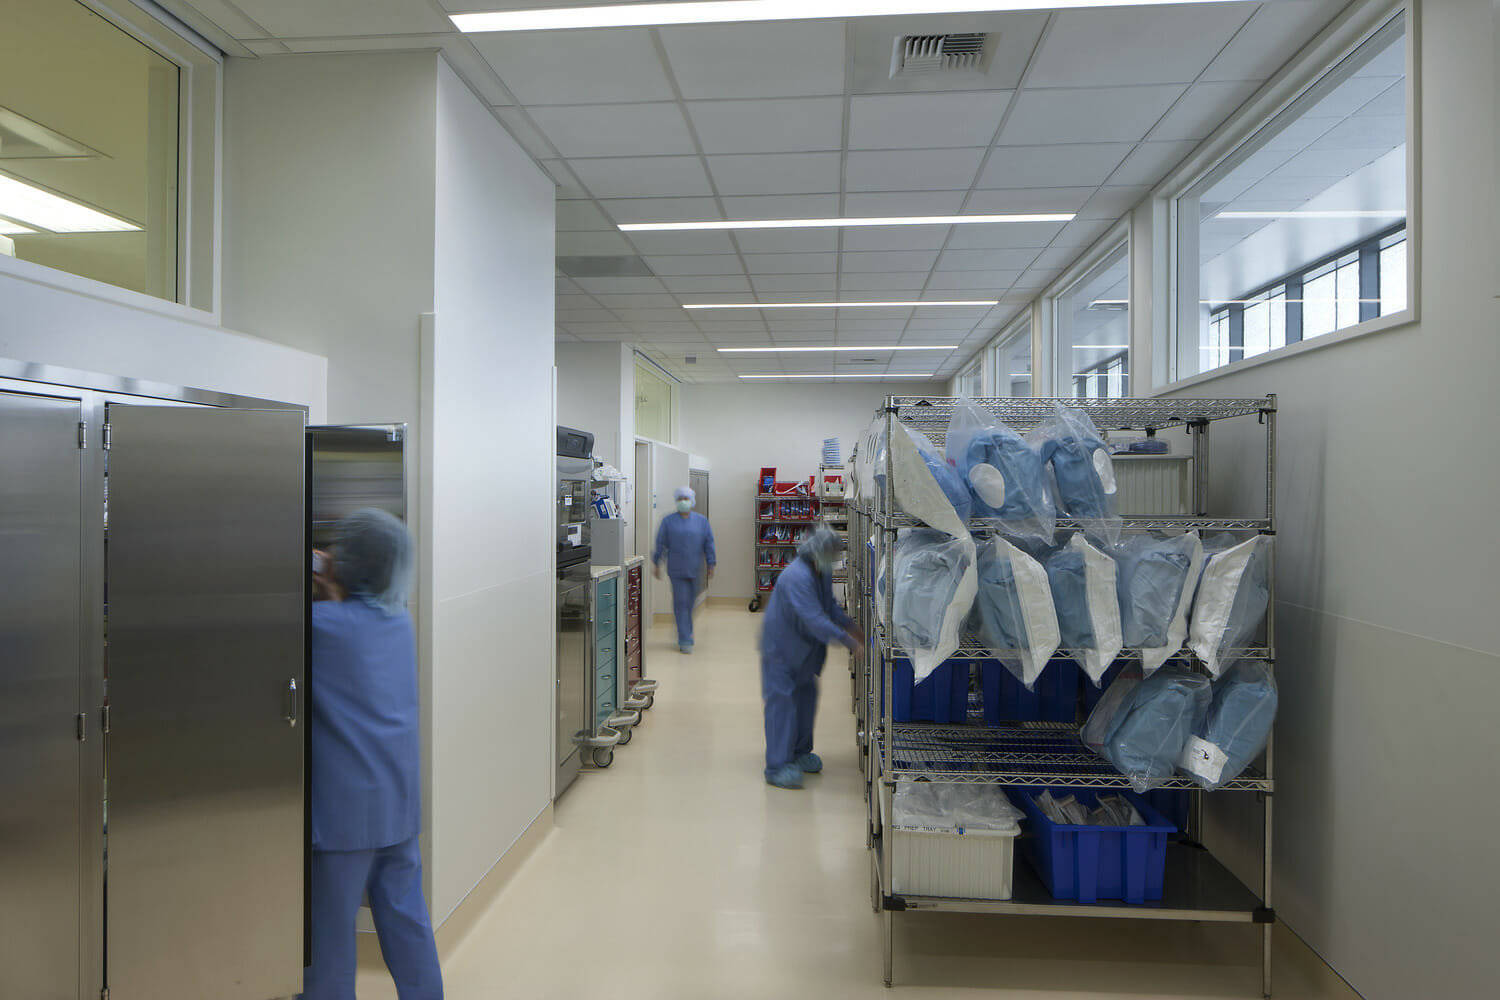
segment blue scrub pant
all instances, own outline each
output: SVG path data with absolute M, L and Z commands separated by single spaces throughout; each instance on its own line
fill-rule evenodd
M 381 849 L 354 851 L 314 851 L 312 859 L 312 964 L 304 972 L 304 1000 L 355 1000 L 356 954 L 356 918 L 363 897 L 367 892 L 382 954 L 395 983 L 400 1000 L 443 1000 L 443 986 L 433 932 L 422 890 L 421 863 L 416 837 Z
M 685 577 L 671 576 L 670 580 L 673 594 L 673 609 L 677 629 L 679 646 L 692 646 L 694 642 L 693 627 L 693 610 L 698 590 L 698 581 L 696 577 Z
M 816 667 L 808 663 L 790 664 L 763 657 L 761 662 L 766 750 L 766 773 L 768 777 L 813 749 L 813 733 L 819 692 Z

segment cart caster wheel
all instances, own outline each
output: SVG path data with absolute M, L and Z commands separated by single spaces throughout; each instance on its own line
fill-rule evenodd
M 592 754 L 593 763 L 600 768 L 605 768 L 609 767 L 613 760 L 613 749 L 606 747 L 601 747 L 593 749 Z
M 758 612 L 761 607 L 761 600 L 758 596 L 751 599 L 748 606 L 748 610 L 753 613 Z
M 654 703 L 654 693 L 647 695 L 645 708 L 643 711 L 650 709 Z M 644 715 L 642 715 L 642 719 L 644 719 Z
M 629 743 L 632 737 L 633 728 L 622 728 L 618 745 L 623 746 Z

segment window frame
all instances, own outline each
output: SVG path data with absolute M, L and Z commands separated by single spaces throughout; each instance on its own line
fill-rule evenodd
M 1028 303 L 1026 307 L 1001 328 L 1001 332 L 986 345 L 984 354 L 990 375 L 990 383 L 987 387 L 987 394 L 992 397 L 1027 398 L 1035 394 L 1036 376 L 1034 331 L 1035 327 L 1032 304 Z M 1013 350 L 1024 338 L 1031 356 L 1031 373 L 1029 379 L 1032 389 L 1028 397 L 1012 397 L 1009 391 L 1011 376 L 1008 364 L 1002 366 L 1000 362 L 1002 353 Z
M 176 300 L 162 298 L 40 264 L 0 255 L 0 273 L 64 291 L 193 322 L 204 322 L 206 312 L 216 326 L 221 318 L 222 140 L 223 54 L 174 17 L 152 4 L 113 0 L 76 1 L 179 68 L 177 180 Z
M 1166 308 L 1153 315 L 1152 349 L 1164 353 L 1165 373 L 1155 368 L 1151 376 L 1165 381 L 1148 386 L 1135 382 L 1142 395 L 1152 396 L 1183 389 L 1311 350 L 1326 349 L 1347 341 L 1415 324 L 1420 321 L 1421 206 L 1421 147 L 1420 0 L 1368 0 L 1351 4 L 1299 53 L 1228 121 L 1203 142 L 1151 195 L 1155 217 L 1164 221 L 1153 236 L 1157 259 L 1166 265 Z M 1183 317 L 1179 200 L 1225 161 L 1241 153 L 1258 134 L 1328 76 L 1345 59 L 1380 32 L 1397 16 L 1403 16 L 1406 119 L 1406 185 L 1407 297 L 1404 309 L 1207 370 L 1183 375 L 1185 351 L 1196 354 L 1201 346 L 1196 314 L 1190 324 Z M 1184 342 L 1191 325 L 1192 344 Z M 1198 304 L 1194 283 L 1194 314 Z
M 1062 359 L 1057 358 L 1057 313 L 1059 301 L 1106 259 L 1123 249 L 1126 267 L 1127 327 L 1133 328 L 1134 320 L 1129 317 L 1135 312 L 1135 263 L 1131 250 L 1132 234 L 1130 222 L 1133 210 L 1115 222 L 1045 289 L 1040 297 L 1039 322 L 1033 326 L 1032 392 L 1034 396 L 1041 392 L 1054 397 L 1072 397 L 1074 372 L 1069 373 L 1066 387 L 1061 372 Z M 1124 356 L 1131 359 L 1130 384 L 1133 393 L 1138 376 L 1131 346 L 1125 349 Z M 1045 386 L 1039 384 L 1038 372 L 1045 372 Z M 1099 367 L 1111 361 L 1113 357 L 1101 359 Z

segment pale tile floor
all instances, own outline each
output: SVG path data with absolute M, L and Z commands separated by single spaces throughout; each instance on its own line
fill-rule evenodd
M 648 634 L 647 674 L 661 679 L 655 705 L 608 770 L 586 770 L 556 805 L 555 827 L 444 965 L 450 1000 L 573 998 L 878 998 L 894 996 L 881 983 L 881 918 L 870 909 L 864 809 L 845 656 L 831 651 L 818 718 L 818 747 L 827 767 L 800 792 L 765 786 L 756 640 L 761 617 L 738 607 L 711 606 L 699 614 L 695 654 L 679 655 L 670 629 L 659 625 Z M 897 913 L 895 975 L 900 997 L 949 998 L 983 993 L 1008 1000 L 1073 1000 L 1120 997 L 1251 998 L 1260 994 L 1258 930 L 1247 927 L 1172 922 Z M 1282 935 L 1277 947 L 1276 996 L 1285 1000 L 1358 998 L 1290 935 Z M 361 1000 L 393 1000 L 395 992 L 372 946 L 365 949 L 359 986 Z

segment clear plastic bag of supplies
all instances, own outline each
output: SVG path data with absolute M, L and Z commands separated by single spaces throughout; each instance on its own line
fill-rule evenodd
M 1117 827 L 1146 826 L 1144 819 L 1131 803 L 1121 795 L 1098 795 L 1096 807 L 1091 810 L 1073 795 L 1064 795 L 1060 800 L 1054 797 L 1049 790 L 1044 790 L 1034 798 L 1037 805 L 1052 822 L 1061 825 L 1081 826 L 1087 825 Z
M 1197 580 L 1202 560 L 1202 546 L 1196 532 L 1162 538 L 1139 534 L 1116 547 L 1118 566 L 1117 588 L 1120 602 L 1123 645 L 1141 649 L 1144 672 L 1148 675 L 1180 650 L 1187 635 L 1188 614 L 1193 595 L 1192 581 Z
M 1122 523 L 1117 504 L 1117 484 L 1109 449 L 1091 419 L 1083 409 L 1056 403 L 1053 418 L 1042 423 L 1027 436 L 1043 461 L 1049 465 L 1054 478 L 1056 510 L 1076 520 L 1092 538 L 1110 547 L 1118 541 Z
M 1189 739 L 1201 724 L 1213 696 L 1209 678 L 1175 663 L 1164 667 L 1135 685 L 1114 715 L 1111 728 L 1103 743 L 1103 756 L 1122 774 L 1128 778 L 1136 792 L 1143 792 L 1160 785 L 1172 777 Z
M 1075 533 L 1066 544 L 1047 559 L 1046 569 L 1058 620 L 1060 644 L 1074 651 L 1074 658 L 1097 687 L 1123 645 L 1116 561 L 1089 543 L 1082 534 Z
M 1046 572 L 1040 563 L 1001 537 L 984 538 L 976 547 L 978 585 L 970 620 L 981 641 L 1027 689 L 1031 689 L 1059 645 L 1058 621 Z
M 956 536 L 965 533 L 971 505 L 968 491 L 957 473 L 925 435 L 900 424 L 892 442 L 887 440 L 885 417 L 878 417 L 868 433 L 863 451 L 871 457 L 867 465 L 863 458 L 856 478 L 862 481 L 861 496 L 874 496 L 877 509 L 883 501 L 886 482 L 888 446 L 894 499 L 899 509 L 930 526 Z
M 1262 661 L 1240 660 L 1214 684 L 1212 698 L 1206 714 L 1189 739 L 1179 760 L 1181 770 L 1206 789 L 1212 790 L 1239 776 L 1264 749 L 1270 737 L 1278 705 L 1277 687 L 1270 666 Z
M 972 606 L 976 589 L 974 541 L 966 534 L 956 537 L 934 529 L 902 529 L 892 547 L 893 627 L 897 644 L 910 651 L 915 681 L 920 682 L 959 648 L 962 626 Z
M 1266 616 L 1269 600 L 1273 539 L 1267 535 L 1259 535 L 1244 542 L 1206 557 L 1191 617 L 1189 645 L 1216 678 L 1222 673 L 1232 650 L 1242 648 L 1258 631 Z
M 1080 739 L 1086 747 L 1101 757 L 1105 756 L 1105 744 L 1121 708 L 1128 702 L 1145 676 L 1137 664 L 1128 664 L 1119 673 L 1095 706 L 1080 733 Z
M 1024 813 L 1011 802 L 999 784 L 943 784 L 940 774 L 935 774 L 932 780 L 898 780 L 893 796 L 894 824 L 901 826 L 947 830 L 970 829 L 1010 830 L 1024 817 Z
M 1047 484 L 1044 463 L 1037 451 L 1021 436 L 971 400 L 961 399 L 954 410 L 945 439 L 945 456 L 968 488 L 972 504 L 971 516 L 981 519 L 1013 535 L 1037 539 L 1051 545 L 1055 530 L 1056 511 Z

